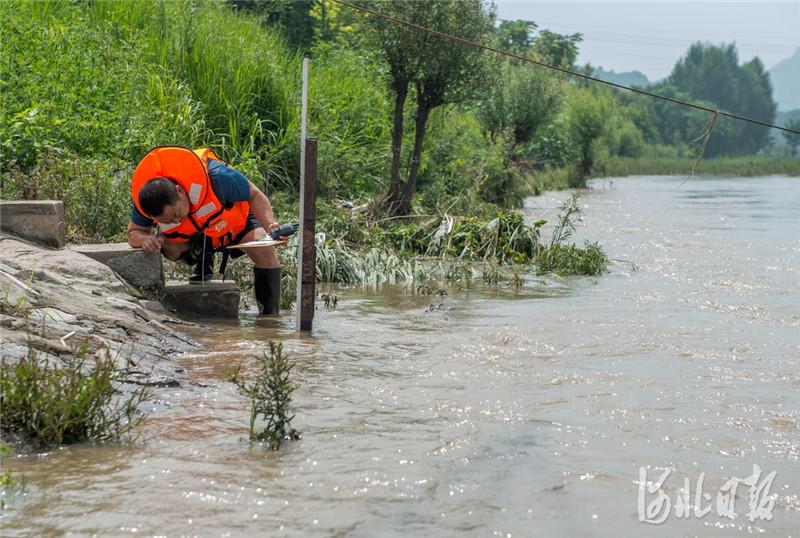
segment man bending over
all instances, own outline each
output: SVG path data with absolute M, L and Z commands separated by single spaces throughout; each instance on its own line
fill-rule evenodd
M 232 244 L 265 238 L 268 233 L 281 227 L 275 218 L 268 198 L 242 174 L 224 163 L 208 148 L 193 150 L 175 146 L 163 146 L 151 150 L 137 166 L 133 174 L 131 188 L 133 203 L 127 231 L 128 244 L 152 254 L 160 253 L 172 260 L 179 260 L 196 267 L 189 283 L 200 283 L 213 277 L 213 252 Z M 230 249 L 230 257 L 235 258 L 246 253 L 254 262 L 254 289 L 260 312 L 264 314 L 279 314 L 281 269 L 274 246 L 242 250 Z

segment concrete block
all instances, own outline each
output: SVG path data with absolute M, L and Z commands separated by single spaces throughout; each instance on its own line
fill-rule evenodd
M 167 282 L 163 290 L 164 295 L 163 304 L 179 313 L 202 317 L 212 317 L 237 318 L 239 310 L 240 291 L 234 282 L 210 281 L 203 284 L 189 284 L 182 282 Z
M 132 248 L 126 243 L 110 243 L 108 244 L 88 244 L 71 247 L 72 250 L 89 257 L 106 265 L 134 287 L 148 289 L 157 289 L 163 287 L 162 270 L 162 258 L 160 254 L 148 254 L 141 250 Z
M 63 202 L 50 200 L 34 200 L 32 201 L 0 201 L 0 231 L 12 234 L 29 241 L 56 248 L 62 248 L 65 243 L 65 222 Z

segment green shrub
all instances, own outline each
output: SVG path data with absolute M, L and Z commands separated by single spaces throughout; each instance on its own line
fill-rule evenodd
M 146 396 L 144 387 L 119 400 L 114 385 L 119 375 L 112 357 L 88 359 L 84 349 L 74 359 L 64 360 L 64 364 L 58 367 L 47 357 L 34 352 L 15 365 L 0 360 L 0 422 L 4 431 L 18 433 L 47 447 L 86 441 L 104 441 L 118 439 L 130 433 L 144 417 L 136 409 Z
M 584 248 L 579 248 L 575 244 L 563 245 L 554 245 L 544 249 L 534 262 L 537 274 L 555 274 L 560 276 L 577 275 L 596 275 L 605 271 L 607 267 L 607 257 L 597 243 L 587 243 Z
M 42 155 L 32 170 L 26 173 L 15 167 L 5 174 L 2 183 L 2 197 L 8 199 L 55 199 L 64 201 L 68 238 L 73 241 L 90 241 L 101 242 L 112 239 L 121 239 L 130 214 L 129 178 L 132 170 L 130 166 L 110 159 L 78 158 L 52 151 Z
M 310 67 L 309 100 L 309 136 L 319 136 L 318 163 L 318 177 L 320 181 L 320 195 L 329 197 L 340 196 L 350 199 L 370 196 L 382 187 L 382 180 L 390 154 L 391 108 L 385 86 L 375 82 L 383 76 L 377 62 L 368 51 L 357 51 L 334 47 L 321 43 L 315 47 L 314 57 Z
M 498 132 L 493 137 L 486 134 L 477 115 L 472 109 L 461 106 L 445 106 L 432 112 L 428 128 L 418 181 L 418 194 L 415 202 L 426 212 L 479 215 L 492 214 L 499 206 L 507 208 L 519 207 L 523 199 L 529 192 L 522 173 L 514 160 L 513 131 L 507 130 Z
M 240 378 L 241 364 L 232 377 L 232 381 L 239 389 L 240 393 L 250 398 L 251 404 L 249 427 L 249 439 L 268 443 L 272 449 L 278 450 L 284 440 L 291 439 L 295 440 L 300 438 L 300 432 L 290 427 L 294 416 L 291 411 L 291 398 L 296 386 L 289 377 L 294 365 L 283 352 L 282 344 L 270 342 L 270 352 L 258 357 L 258 369 L 255 380 L 249 384 Z M 260 418 L 264 425 L 259 430 L 256 423 Z

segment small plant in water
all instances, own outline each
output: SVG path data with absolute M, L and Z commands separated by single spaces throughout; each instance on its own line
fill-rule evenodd
M 421 295 L 430 295 L 437 296 L 442 298 L 448 295 L 445 289 L 439 287 L 435 287 L 430 284 L 424 284 L 416 287 L 416 292 Z
M 519 291 L 523 287 L 525 282 L 523 268 L 517 265 L 512 266 L 511 275 L 509 280 L 509 284 L 515 291 Z
M 240 393 L 250 398 L 251 404 L 249 431 L 250 439 L 267 443 L 272 449 L 277 450 L 285 439 L 297 440 L 301 434 L 290 426 L 294 416 L 290 411 L 291 396 L 296 387 L 289 377 L 294 365 L 283 352 L 281 343 L 270 342 L 270 351 L 258 359 L 259 370 L 254 381 L 249 384 L 239 377 L 241 365 L 235 371 L 232 381 L 239 389 Z M 260 417 L 264 422 L 262 430 L 257 430 L 256 423 Z
M 338 302 L 338 296 L 332 293 L 320 295 L 324 303 L 324 307 L 327 309 L 335 310 Z
M 536 273 L 541 274 L 553 273 L 560 276 L 575 275 L 596 275 L 605 271 L 608 263 L 608 258 L 600 246 L 596 243 L 586 243 L 583 248 L 577 247 L 574 243 L 566 244 L 565 242 L 570 239 L 575 231 L 575 223 L 580 222 L 582 213 L 578 203 L 578 195 L 574 194 L 562 206 L 560 216 L 554 228 L 549 246 L 540 252 L 535 259 Z
M 6 498 L 15 496 L 24 493 L 25 488 L 24 475 L 22 479 L 18 478 L 12 474 L 11 470 L 0 471 L 0 510 L 5 510 L 6 506 Z M 8 458 L 13 456 L 13 450 L 7 445 L 0 441 L 0 463 L 3 458 Z
M 497 264 L 497 263 L 492 262 L 484 264 L 482 276 L 484 283 L 489 286 L 497 286 L 502 279 L 502 275 Z
M 463 286 L 464 288 L 469 289 L 472 287 L 472 280 L 474 276 L 474 270 L 472 264 L 466 261 L 461 261 L 450 266 L 445 274 L 445 281 L 451 284 Z

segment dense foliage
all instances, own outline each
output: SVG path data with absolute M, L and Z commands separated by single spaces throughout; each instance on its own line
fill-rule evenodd
M 710 115 L 659 101 L 648 101 L 580 82 L 527 63 L 505 59 L 413 29 L 379 21 L 339 5 L 317 0 L 236 0 L 46 1 L 8 0 L 0 28 L 3 51 L 0 75 L 0 195 L 4 198 L 64 198 L 72 240 L 117 238 L 124 230 L 129 199 L 127 178 L 139 158 L 155 144 L 208 145 L 278 201 L 291 201 L 296 191 L 299 155 L 299 72 L 302 53 L 312 54 L 309 133 L 320 138 L 319 169 L 321 197 L 369 204 L 367 213 L 380 220 L 382 211 L 398 214 L 465 215 L 488 223 L 499 210 L 519 207 L 523 197 L 547 188 L 578 186 L 624 158 L 635 164 L 653 158 L 690 158 L 700 151 L 690 142 L 703 132 Z M 581 35 L 559 35 L 528 21 L 496 21 L 489 4 L 481 0 L 406 3 L 371 0 L 361 4 L 450 33 L 502 47 L 518 55 L 574 69 Z M 657 91 L 769 120 L 774 111 L 767 77 L 758 59 L 739 65 L 734 46 L 694 45 Z M 771 141 L 761 129 L 720 119 L 710 139 L 706 156 L 765 153 Z M 279 218 L 293 218 L 280 203 Z M 787 154 L 798 146 L 789 139 Z
M 773 100 L 771 83 L 762 63 L 757 57 L 746 63 L 740 65 L 734 44 L 721 46 L 701 43 L 695 43 L 677 63 L 668 79 L 650 88 L 654 92 L 706 105 L 712 108 L 735 113 L 770 123 L 775 119 L 776 105 Z M 648 131 L 650 141 L 663 144 L 681 144 L 702 132 L 703 126 L 709 119 L 709 113 L 675 106 L 669 103 L 650 100 L 646 101 L 638 100 L 650 113 L 641 118 L 651 123 L 654 129 Z M 769 132 L 767 128 L 722 117 L 719 121 L 711 137 L 705 154 L 710 157 L 722 155 L 731 156 L 753 155 L 767 149 L 770 143 Z

